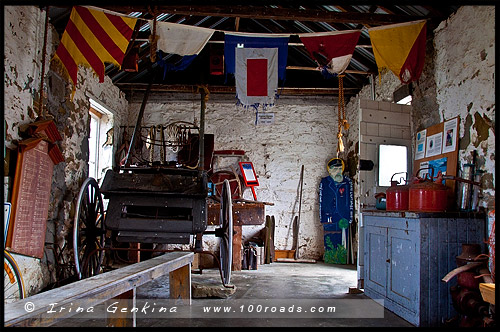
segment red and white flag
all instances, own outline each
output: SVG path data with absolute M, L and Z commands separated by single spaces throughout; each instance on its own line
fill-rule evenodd
M 236 90 L 237 96 L 241 104 L 245 106 L 252 106 L 256 108 L 260 106 L 266 106 L 273 105 L 277 93 L 278 83 L 278 48 L 236 48 L 235 53 L 235 72 Z
M 325 67 L 327 71 L 333 74 L 340 74 L 344 72 L 349 64 L 358 41 L 361 32 L 358 30 L 347 30 L 343 31 L 325 32 L 301 34 L 299 36 L 302 42 L 313 59 L 320 65 Z M 326 58 L 326 65 L 324 62 L 323 57 Z

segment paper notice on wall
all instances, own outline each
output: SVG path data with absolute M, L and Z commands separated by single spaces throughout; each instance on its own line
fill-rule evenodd
M 435 156 L 441 154 L 442 148 L 442 143 L 443 133 L 441 132 L 427 137 L 427 140 L 425 157 L 430 157 Z
M 426 140 L 426 130 L 421 130 L 423 131 L 418 132 L 416 138 L 416 145 L 415 160 L 417 160 L 421 159 L 425 157 L 426 145 L 425 146 Z
M 274 113 L 266 112 L 258 112 L 257 117 L 257 124 L 263 125 L 267 125 L 275 123 L 274 122 Z
M 456 150 L 457 136 L 457 130 L 458 118 L 454 118 L 454 119 L 445 122 L 444 125 L 444 141 L 442 151 L 442 153 L 447 153 L 452 152 Z

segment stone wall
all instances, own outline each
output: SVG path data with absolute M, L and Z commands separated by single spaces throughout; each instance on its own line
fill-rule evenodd
M 65 160 L 54 167 L 47 226 L 45 256 L 42 260 L 16 255 L 22 270 L 29 294 L 35 293 L 52 282 L 68 276 L 73 271 L 66 271 L 73 259 L 71 249 L 73 219 L 76 200 L 82 183 L 88 174 L 89 97 L 107 106 L 114 115 L 115 124 L 119 125 L 122 121 L 121 115 L 126 113 L 128 105 L 123 93 L 106 77 L 104 83 L 99 84 L 97 79 L 89 69 L 80 67 L 75 94 L 71 101 L 72 86 L 67 79 L 60 75 L 60 68 L 50 63 L 59 43 L 60 37 L 49 23 L 46 53 L 44 92 L 44 112 L 39 111 L 41 66 L 43 49 L 45 18 L 45 12 L 34 6 L 6 6 L 4 27 L 5 63 L 4 96 L 5 144 L 15 152 L 16 143 L 23 138 L 22 132 L 26 125 L 36 120 L 39 116 L 53 118 L 63 139 L 58 144 Z M 119 138 L 115 133 L 114 145 L 118 144 Z M 55 252 L 59 257 L 54 257 Z
M 435 51 L 435 66 L 434 79 L 436 86 L 436 97 L 440 121 L 460 115 L 459 169 L 463 164 L 472 162 L 472 152 L 477 151 L 477 166 L 486 172 L 482 177 L 483 197 L 479 205 L 489 209 L 494 208 L 495 192 L 495 7 L 487 6 L 463 6 L 447 20 L 442 22 L 435 31 L 434 45 Z M 417 129 L 420 122 L 416 122 Z
M 420 130 L 460 115 L 459 154 L 459 166 L 472 161 L 472 151 L 477 151 L 477 164 L 480 169 L 486 171 L 482 178 L 483 195 L 479 205 L 487 210 L 494 209 L 495 183 L 495 31 L 495 8 L 488 6 L 465 6 L 460 8 L 450 18 L 440 24 L 426 44 L 426 59 L 420 79 L 412 83 L 413 91 L 412 97 L 411 128 L 413 139 Z M 357 96 L 351 98 L 346 106 L 346 112 L 351 128 L 344 134 L 346 150 L 343 156 L 347 161 L 354 182 L 356 207 L 355 220 L 358 221 L 359 201 L 358 183 L 359 177 L 357 171 L 359 144 L 359 104 L 361 99 L 373 99 L 379 101 L 393 101 L 393 92 L 401 86 L 399 79 L 391 72 L 387 72 L 373 78 L 374 94 L 372 96 L 372 85 L 366 85 Z M 476 22 L 482 22 L 479 30 Z

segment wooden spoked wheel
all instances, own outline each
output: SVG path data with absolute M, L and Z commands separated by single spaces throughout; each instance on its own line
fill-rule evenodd
M 79 279 L 87 278 L 100 273 L 104 255 L 103 250 L 95 250 L 103 248 L 105 231 L 104 226 L 104 213 L 103 202 L 96 179 L 91 178 L 87 178 L 82 185 L 79 193 L 74 221 L 73 238 L 73 247 L 76 273 Z
M 225 179 L 221 193 L 220 212 L 220 235 L 220 265 L 224 284 L 228 284 L 230 283 L 232 263 L 232 254 L 233 228 L 232 205 L 232 201 L 229 181 Z

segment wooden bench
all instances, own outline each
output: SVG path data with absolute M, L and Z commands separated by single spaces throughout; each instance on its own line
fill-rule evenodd
M 169 252 L 157 257 L 85 279 L 57 288 L 28 297 L 10 304 L 5 305 L 4 316 L 4 326 L 49 326 L 59 321 L 70 317 L 76 314 L 75 309 L 68 313 L 68 308 L 82 302 L 86 308 L 96 306 L 110 299 L 119 298 L 126 298 L 135 300 L 136 288 L 161 276 L 169 273 L 170 299 L 181 299 L 191 305 L 191 266 L 194 256 L 193 252 Z M 107 326 L 135 326 L 135 315 L 130 314 L 122 317 L 115 317 L 107 320 Z M 29 308 L 30 312 L 25 309 Z M 50 309 L 51 313 L 47 314 Z

